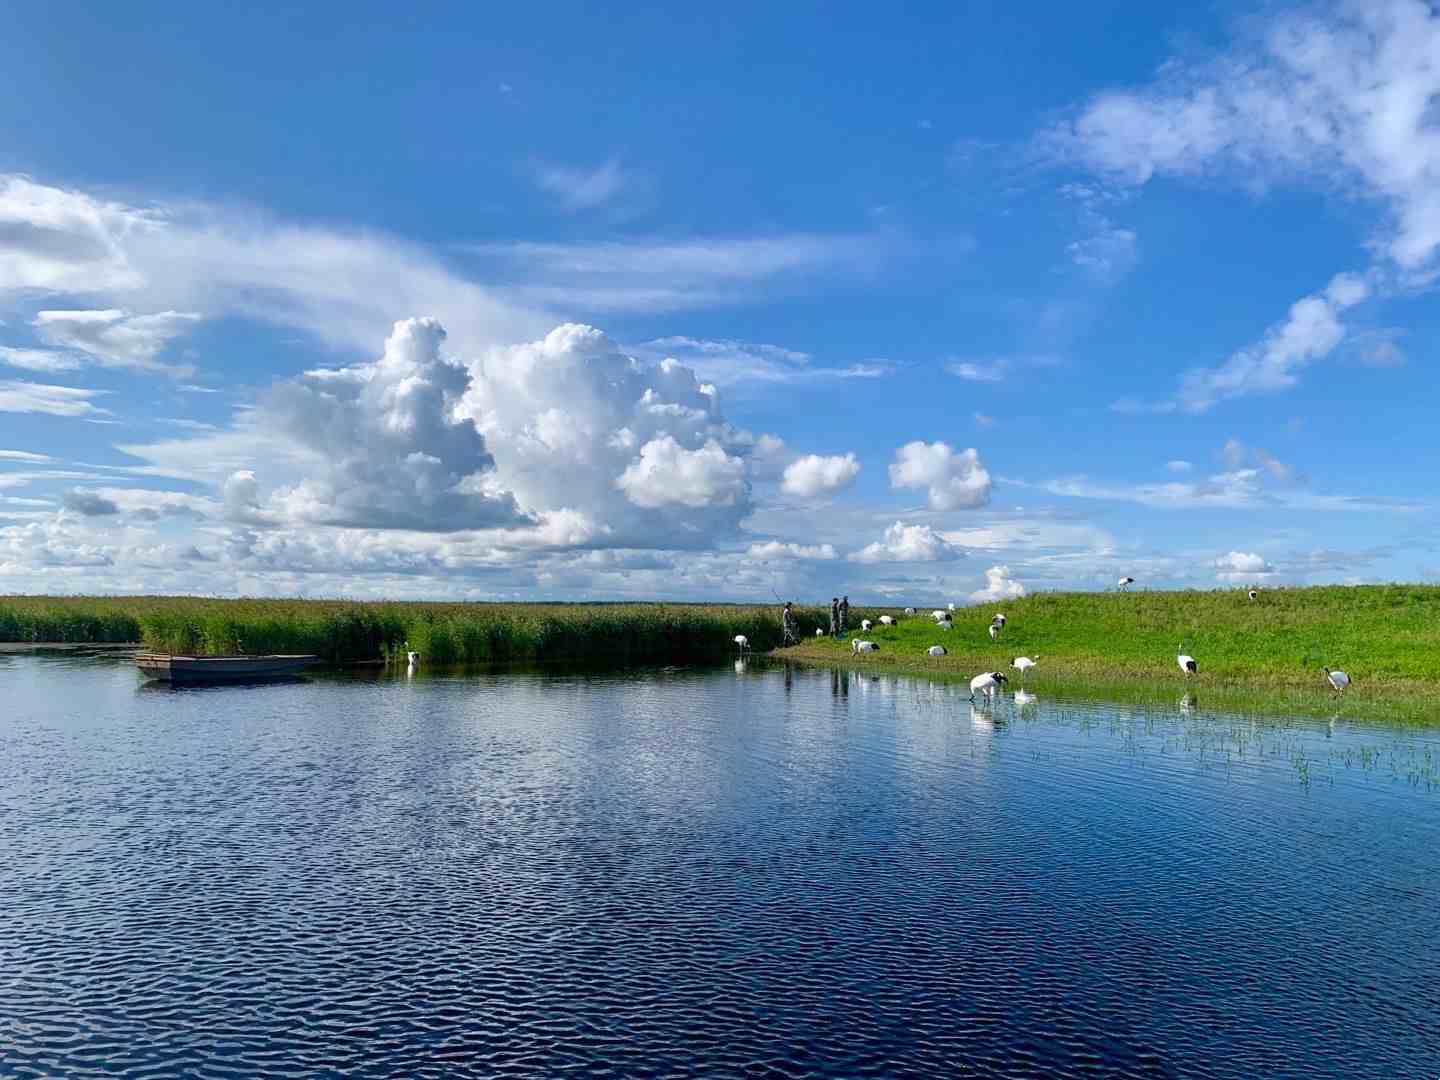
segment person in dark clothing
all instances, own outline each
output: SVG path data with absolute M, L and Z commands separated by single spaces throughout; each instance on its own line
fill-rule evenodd
M 832 598 L 830 617 L 830 633 L 832 637 L 838 638 L 840 634 L 840 611 L 838 598 Z
M 840 634 L 843 636 L 847 630 L 848 616 L 850 607 L 847 595 L 842 597 L 838 609 Z
M 782 612 L 782 634 L 783 646 L 787 647 L 798 643 L 798 635 L 797 624 L 791 602 L 785 602 Z

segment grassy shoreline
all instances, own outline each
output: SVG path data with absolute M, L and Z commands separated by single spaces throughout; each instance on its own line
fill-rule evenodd
M 1175 677 L 1150 676 L 1125 680 L 1052 670 L 1042 677 L 1032 670 L 1022 687 L 1015 672 L 1005 669 L 1011 678 L 1004 695 L 1022 689 L 1050 702 L 1089 703 L 1098 701 L 1172 712 L 1179 708 L 1189 711 L 1254 716 L 1286 715 L 1321 719 L 1343 719 L 1440 728 L 1440 685 L 1429 683 L 1393 683 L 1347 692 L 1342 700 L 1316 681 L 1303 686 L 1275 685 L 1244 679 L 1193 678 L 1187 685 L 1177 669 Z M 941 667 L 873 654 L 861 656 L 802 648 L 774 650 L 769 656 L 773 661 L 823 668 L 841 668 L 859 676 L 885 676 L 915 678 L 967 686 L 972 675 L 991 668 L 982 665 Z
M 818 638 L 775 652 L 777 657 L 804 663 L 838 665 L 860 670 L 964 680 L 985 670 L 1004 670 L 1020 686 L 1010 660 L 1022 654 L 1040 659 L 1024 680 L 1027 689 L 1052 695 L 1095 696 L 1173 703 L 1187 693 L 1209 705 L 1330 715 L 1337 708 L 1320 668 L 1343 668 L 1355 681 L 1344 702 L 1346 712 L 1423 723 L 1440 723 L 1440 587 L 1398 585 L 1262 590 L 1254 603 L 1241 591 L 1042 594 L 954 612 L 954 630 L 939 630 L 926 609 L 889 627 L 874 627 L 862 635 L 880 645 L 877 653 L 854 655 L 848 643 Z M 1175 662 L 1178 646 L 1198 659 L 1201 673 L 1187 680 Z M 990 640 L 987 627 L 997 610 L 1008 615 L 1007 627 L 998 641 Z M 930 658 L 925 651 L 935 643 L 947 647 L 946 657 Z

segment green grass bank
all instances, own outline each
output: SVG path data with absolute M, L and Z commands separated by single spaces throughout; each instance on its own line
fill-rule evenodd
M 420 652 L 427 663 L 443 665 L 569 659 L 633 661 L 715 659 L 734 654 L 733 636 L 744 633 L 756 651 L 772 650 L 781 643 L 779 612 L 776 605 L 636 604 L 374 603 L 318 600 L 222 599 L 180 597 L 0 597 L 0 642 L 137 642 L 156 651 L 191 654 L 264 653 L 312 653 L 336 663 L 378 660 L 408 648 Z M 813 634 L 819 611 L 801 611 L 801 627 Z
M 848 643 L 816 638 L 777 654 L 790 659 L 851 666 L 862 669 L 967 678 L 984 670 L 1006 670 L 1016 655 L 1038 656 L 1040 662 L 1026 677 L 1027 688 L 1057 690 L 1084 687 L 1101 695 L 1173 700 L 1187 689 L 1175 659 L 1178 645 L 1198 660 L 1200 673 L 1189 680 L 1189 689 L 1212 703 L 1261 704 L 1268 708 L 1307 708 L 1316 700 L 1329 707 L 1322 666 L 1344 669 L 1353 679 L 1352 700 L 1385 703 L 1385 712 L 1440 719 L 1440 587 L 1413 585 L 1263 589 L 1253 603 L 1243 590 L 1159 592 L 1047 593 L 955 611 L 953 631 L 942 631 L 930 617 L 930 605 L 890 628 L 876 626 L 862 636 L 879 643 L 878 653 L 855 656 Z M 987 630 L 995 612 L 1005 612 L 1009 621 L 1000 639 L 992 643 Z M 885 614 L 899 614 L 894 608 L 858 609 L 852 622 Z M 931 659 L 925 651 L 934 643 L 947 647 L 948 656 Z

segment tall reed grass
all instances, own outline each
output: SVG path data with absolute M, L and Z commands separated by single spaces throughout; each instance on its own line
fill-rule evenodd
M 745 634 L 753 650 L 769 650 L 782 644 L 778 606 L 679 604 L 585 604 L 421 603 L 155 597 L 0 597 L 0 640 L 24 642 L 139 642 L 151 650 L 181 654 L 311 653 L 333 662 L 377 660 L 414 649 L 433 665 L 588 658 L 629 661 L 692 660 L 720 657 L 735 651 L 734 635 Z M 802 633 L 813 634 L 822 612 L 813 608 L 798 613 Z

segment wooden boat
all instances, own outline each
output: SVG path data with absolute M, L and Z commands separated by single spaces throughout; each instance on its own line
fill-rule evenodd
M 152 678 L 178 684 L 258 681 L 292 676 L 321 661 L 318 656 L 293 654 L 238 656 L 187 656 L 153 653 L 139 653 L 135 659 L 140 671 Z

